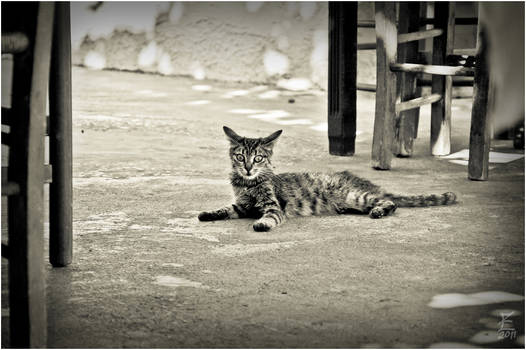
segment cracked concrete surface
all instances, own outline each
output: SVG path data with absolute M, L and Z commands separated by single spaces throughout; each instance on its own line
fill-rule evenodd
M 98 72 L 75 68 L 74 73 L 74 262 L 70 267 L 58 269 L 47 267 L 48 345 L 53 348 L 216 348 L 299 347 L 303 348 L 398 347 L 460 346 L 521 347 L 519 339 L 479 343 L 488 337 L 478 333 L 498 330 L 496 309 L 524 310 L 524 301 L 436 309 L 428 305 L 436 295 L 451 293 L 473 294 L 492 290 L 524 295 L 524 160 L 495 165 L 487 182 L 469 182 L 466 167 L 429 156 L 429 109 L 423 109 L 414 157 L 405 159 L 394 158 L 392 171 L 376 171 L 369 167 L 374 113 L 374 96 L 360 93 L 356 156 L 340 157 L 328 155 L 327 134 L 322 123 L 326 122 L 326 95 L 319 93 L 289 93 L 282 91 L 274 99 L 257 96 L 273 88 L 241 84 L 212 82 L 108 71 Z M 351 170 L 393 191 L 411 194 L 457 192 L 460 203 L 449 207 L 400 209 L 391 217 L 373 221 L 364 215 L 294 218 L 268 233 L 253 232 L 250 219 L 199 223 L 197 213 L 230 204 L 232 197 L 228 180 L 229 164 L 223 124 L 246 136 L 266 135 L 277 129 L 285 130 L 277 144 L 273 161 L 277 171 L 326 171 Z M 452 150 L 456 152 L 469 146 L 470 100 L 453 100 Z M 512 319 L 519 336 L 524 334 L 524 316 L 517 313 Z M 495 151 L 514 152 L 510 141 L 494 141 Z M 252 117 L 273 111 L 286 111 L 290 116 L 276 118 Z M 7 323 L 2 324 L 3 346 L 8 344 Z M 250 91 L 230 98 L 223 97 L 233 91 Z M 301 123 L 276 123 L 294 119 L 309 120 Z M 207 89 L 192 89 L 192 85 L 209 85 Z

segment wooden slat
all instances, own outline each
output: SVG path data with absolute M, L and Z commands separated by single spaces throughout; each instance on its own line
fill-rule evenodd
M 70 10 L 69 2 L 61 2 L 56 4 L 56 14 L 54 34 L 54 41 L 52 54 L 50 88 L 49 98 L 50 102 L 50 161 L 53 167 L 52 182 L 50 186 L 50 262 L 55 267 L 63 267 L 69 265 L 72 261 L 73 246 L 72 197 L 73 190 L 72 185 L 72 132 L 71 59 Z
M 469 77 L 454 77 L 453 80 L 453 86 L 456 87 L 466 87 L 473 86 L 473 78 Z M 422 78 L 417 80 L 417 86 L 431 86 L 432 82 L 431 79 L 426 79 Z
M 376 48 L 376 43 L 361 43 L 357 44 L 357 50 L 375 50 Z
M 375 22 L 373 21 L 359 21 L 357 24 L 358 27 L 361 28 L 375 28 Z
M 455 18 L 455 25 L 477 25 L 478 21 L 479 20 L 475 17 L 476 18 Z M 421 20 L 421 24 L 433 24 L 435 23 L 435 19 L 433 18 L 424 18 Z
M 356 85 L 357 90 L 373 92 L 376 92 L 376 84 L 358 83 Z
M 1 186 L 2 196 L 9 196 L 18 195 L 20 192 L 20 186 L 16 183 L 14 182 L 2 181 Z
M 397 30 L 395 22 L 396 18 L 396 4 L 392 2 L 376 2 L 375 7 L 376 37 L 377 47 L 377 78 L 375 115 L 372 150 L 372 164 L 373 168 L 381 170 L 387 170 L 391 168 L 392 151 L 394 128 L 395 107 L 396 99 L 396 75 L 388 68 L 395 62 L 397 55 Z
M 411 156 L 413 152 L 413 141 L 418 128 L 419 108 L 408 109 L 404 110 L 397 110 L 395 129 L 394 152 L 396 156 L 403 157 Z M 399 5 L 399 11 L 406 15 L 400 16 L 398 28 L 398 41 L 406 33 L 414 33 L 419 30 L 420 7 L 420 2 L 401 2 Z M 400 106 L 400 101 L 406 101 L 411 100 L 420 95 L 417 92 L 418 88 L 416 84 L 417 75 L 413 74 L 399 74 L 397 81 L 397 104 L 395 108 Z M 418 41 L 413 41 L 398 47 L 398 55 L 397 59 L 399 62 L 414 63 L 418 63 Z
M 465 49 L 454 49 L 453 52 L 454 55 L 471 56 L 475 56 L 476 54 L 476 48 L 469 48 Z
M 360 28 L 375 28 L 375 22 L 373 19 L 372 21 L 366 20 L 360 20 L 357 25 Z M 397 24 L 399 23 L 397 22 L 396 22 Z
M 392 63 L 391 66 L 391 70 L 397 72 L 420 73 L 426 73 L 435 75 L 450 76 L 474 76 L 474 69 L 467 67 L 456 67 L 433 64 L 433 65 L 418 64 L 404 63 Z
M 54 3 L 16 3 L 2 4 L 2 26 L 7 28 L 24 26 L 32 47 L 23 54 L 16 56 L 13 63 L 13 75 L 12 104 L 13 114 L 17 116 L 11 128 L 12 138 L 12 145 L 10 149 L 9 180 L 20 184 L 20 195 L 8 197 L 8 238 L 10 253 L 9 269 L 10 325 L 10 346 L 14 348 L 30 348 L 47 347 L 46 287 L 44 271 L 43 203 L 44 151 L 44 130 L 52 33 L 53 25 Z
M 397 113 L 409 110 L 423 106 L 429 104 L 434 103 L 442 99 L 442 95 L 438 94 L 431 94 L 429 95 L 416 98 L 406 101 L 398 103 L 397 102 L 396 109 L 396 113 Z
M 406 43 L 425 39 L 433 38 L 439 36 L 443 34 L 443 30 L 441 29 L 431 29 L 429 30 L 425 30 L 419 31 L 400 34 L 398 36 L 398 44 Z
M 354 154 L 355 150 L 356 118 L 356 83 L 357 51 L 356 47 L 357 37 L 357 2 L 329 2 L 329 63 L 328 106 L 328 126 L 329 148 L 330 155 L 350 156 Z
M 476 70 L 474 85 L 474 95 L 471 119 L 470 138 L 470 148 L 468 166 L 468 178 L 472 180 L 484 181 L 488 179 L 489 165 L 490 134 L 490 123 L 488 103 L 488 95 L 490 83 L 489 78 L 489 67 L 487 59 L 487 34 L 484 24 L 480 23 L 478 27 L 477 43 Z
M 397 44 L 404 44 L 409 42 L 427 39 L 435 37 L 442 35 L 443 30 L 439 29 L 429 29 L 431 30 L 426 30 L 400 34 L 397 37 Z M 376 49 L 376 43 L 369 42 L 367 43 L 358 43 L 357 47 L 359 51 L 360 50 L 372 50 Z
M 431 105 L 431 128 L 430 145 L 431 155 L 440 156 L 449 154 L 451 149 L 451 110 L 452 88 L 452 74 L 447 76 L 435 75 L 432 78 L 432 83 L 431 92 L 434 94 L 440 94 L 444 97 Z M 438 37 L 433 40 L 433 52 L 432 61 L 433 65 L 444 65 L 448 55 L 452 54 L 454 45 L 455 7 L 454 2 L 435 2 L 435 27 L 440 28 L 444 30 L 444 35 Z M 473 68 L 469 71 L 473 74 Z M 461 69 L 469 69 L 463 67 Z
M 357 90 L 361 91 L 372 92 L 376 92 L 376 84 L 357 83 Z M 417 80 L 417 88 L 415 94 L 416 95 L 422 94 L 419 90 L 420 87 L 420 90 L 422 86 L 431 86 L 431 80 L 425 80 L 423 81 Z M 453 79 L 453 87 L 466 87 L 473 86 L 473 81 L 461 81 L 457 83 Z M 472 94 L 468 93 L 459 93 L 451 95 L 453 99 L 457 99 L 472 98 Z
M 14 54 L 24 52 L 28 48 L 29 44 L 29 40 L 25 34 L 20 32 L 9 32 L 5 33 L 2 33 L 1 38 L 1 48 L 2 54 Z

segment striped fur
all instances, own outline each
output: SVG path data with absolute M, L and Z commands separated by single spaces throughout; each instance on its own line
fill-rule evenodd
M 252 228 L 257 231 L 267 231 L 281 224 L 286 217 L 332 214 L 367 213 L 372 218 L 379 218 L 393 213 L 397 207 L 422 207 L 455 204 L 456 194 L 449 192 L 439 195 L 427 195 L 405 196 L 385 192 L 378 186 L 347 171 L 338 172 L 330 174 L 318 173 L 288 173 L 274 174 L 271 168 L 272 149 L 282 130 L 280 130 L 265 138 L 244 138 L 225 126 L 224 131 L 231 143 L 229 154 L 232 162 L 232 171 L 230 177 L 236 199 L 233 205 L 213 211 L 199 214 L 199 220 L 208 221 L 241 218 L 256 218 Z

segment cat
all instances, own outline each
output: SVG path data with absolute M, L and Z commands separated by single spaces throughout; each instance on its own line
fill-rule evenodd
M 209 221 L 242 218 L 255 218 L 253 225 L 254 231 L 268 231 L 282 223 L 286 217 L 332 214 L 367 213 L 371 218 L 376 219 L 394 213 L 397 207 L 422 207 L 455 204 L 457 195 L 449 191 L 440 195 L 421 195 L 411 196 L 397 195 L 385 192 L 378 186 L 347 171 L 343 171 L 330 174 L 318 173 L 288 173 L 274 174 L 271 165 L 273 147 L 283 130 L 279 130 L 264 138 L 249 138 L 240 136 L 224 125 L 223 129 L 230 143 L 229 153 L 232 165 L 230 179 L 235 195 L 235 203 L 215 211 L 201 212 L 198 216 L 199 221 Z

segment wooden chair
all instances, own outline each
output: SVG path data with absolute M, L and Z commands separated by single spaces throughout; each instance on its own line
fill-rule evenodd
M 410 111 L 431 103 L 431 131 L 430 144 L 431 154 L 438 156 L 450 154 L 451 114 L 451 105 L 453 76 L 475 76 L 474 85 L 475 94 L 472 112 L 472 122 L 470 144 L 470 160 L 468 170 L 470 178 L 480 180 L 487 178 L 489 146 L 489 130 L 487 114 L 488 71 L 485 60 L 484 30 L 479 26 L 478 49 L 475 68 L 446 65 L 453 53 L 455 18 L 454 3 L 444 2 L 434 2 L 434 19 L 424 19 L 424 23 L 433 23 L 433 29 L 418 31 L 418 26 L 421 22 L 419 6 L 414 3 L 400 3 L 400 18 L 397 29 L 395 10 L 396 3 L 375 3 L 377 47 L 377 87 L 375 124 L 372 155 L 373 167 L 380 169 L 389 169 L 392 155 L 407 156 L 412 155 L 412 144 L 416 129 L 416 114 Z M 416 41 L 433 37 L 432 64 L 405 63 L 406 60 L 417 59 L 417 45 L 402 45 L 398 51 L 399 45 Z M 416 77 L 418 73 L 432 73 L 431 94 L 416 97 Z M 401 72 L 398 87 L 395 72 Z
M 7 245 L 2 245 L 2 257 L 8 259 L 8 277 L 10 318 L 10 346 L 23 348 L 34 347 L 46 347 L 46 337 L 47 331 L 44 264 L 43 256 L 44 248 L 44 183 L 50 183 L 50 260 L 53 266 L 66 266 L 71 262 L 72 254 L 71 111 L 71 83 L 69 3 L 31 3 L 14 2 L 2 4 L 2 54 L 13 54 L 12 93 L 10 108 L 2 108 L 2 121 L 3 129 L 1 142 L 9 147 L 8 168 L 2 168 L 2 196 L 8 196 Z M 46 128 L 49 135 L 50 149 L 50 165 L 44 165 L 45 136 Z M 46 116 L 48 84 L 50 117 L 48 123 Z
M 396 2 L 375 2 L 375 20 L 371 22 L 357 22 L 357 3 L 329 3 L 329 77 L 328 98 L 329 150 L 332 155 L 353 155 L 356 126 L 356 89 L 376 92 L 376 108 L 372 152 L 372 164 L 375 169 L 390 170 L 392 156 L 410 156 L 413 151 L 413 140 L 417 134 L 419 107 L 431 103 L 431 154 L 439 156 L 450 154 L 451 106 L 453 76 L 475 76 L 474 83 L 475 98 L 473 107 L 470 146 L 469 178 L 480 180 L 487 179 L 489 143 L 489 130 L 487 117 L 488 71 L 485 61 L 485 50 L 483 30 L 480 25 L 476 67 L 452 66 L 446 65 L 453 53 L 454 29 L 455 23 L 462 25 L 477 25 L 476 18 L 455 18 L 454 4 L 447 2 L 435 2 L 434 18 L 423 17 L 421 4 L 414 2 L 402 2 L 399 9 L 400 17 L 396 17 Z M 377 57 L 377 86 L 356 83 L 356 51 L 376 49 Z M 418 41 L 433 38 L 432 64 L 421 64 L 418 53 Z M 375 27 L 377 42 L 357 44 L 357 27 Z M 431 94 L 422 97 L 418 76 L 422 73 L 432 74 Z M 432 24 L 434 28 L 421 30 L 422 25 Z

